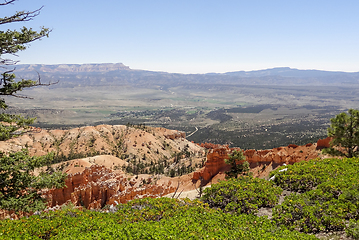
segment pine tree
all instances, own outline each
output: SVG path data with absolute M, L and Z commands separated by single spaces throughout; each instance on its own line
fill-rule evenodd
M 242 174 L 247 175 L 249 171 L 249 163 L 246 161 L 244 160 L 246 159 L 244 155 L 243 156 L 243 151 L 234 150 L 231 154 L 228 155 L 228 159 L 225 159 L 225 162 L 231 166 L 231 168 L 230 170 L 226 172 L 226 177 L 229 178 L 237 178 L 239 174 Z
M 38 176 L 33 175 L 36 168 L 50 164 L 54 158 L 53 154 L 41 157 L 30 157 L 27 150 L 23 150 L 19 152 L 6 154 L 0 152 L 0 209 L 20 211 L 26 211 L 24 212 L 39 210 L 45 208 L 45 199 L 42 198 L 40 190 L 44 188 L 62 187 L 64 184 L 65 174 L 54 172 L 43 172 Z M 16 64 L 16 61 L 6 57 L 13 56 L 17 53 L 26 49 L 29 43 L 48 36 L 50 30 L 46 28 L 42 27 L 39 31 L 35 31 L 30 28 L 23 27 L 19 30 L 12 30 L 0 31 L 0 67 L 7 70 L 1 74 L 0 83 L 0 95 L 24 98 L 28 97 L 17 94 L 24 89 L 47 84 L 41 84 L 40 77 L 35 81 L 33 80 L 17 79 L 14 73 L 14 68 L 8 68 L 12 65 Z M 3 113 L 0 113 L 0 142 L 9 139 L 25 132 L 28 127 L 35 119 Z M 41 8 L 34 11 L 21 11 L 9 16 L 0 17 L 0 25 L 3 26 L 13 23 L 30 21 L 40 13 Z M 15 2 L 15 0 L 3 0 L 0 3 L 0 8 L 6 8 L 6 6 Z M 4 99 L 0 99 L 0 107 L 3 111 L 8 107 Z
M 40 39 L 44 37 L 48 37 L 50 30 L 47 28 L 42 27 L 39 31 L 35 31 L 31 28 L 23 27 L 19 30 L 14 30 L 0 31 L 0 67 L 7 69 L 6 71 L 1 74 L 0 85 L 0 96 L 10 96 L 22 98 L 28 98 L 17 93 L 26 88 L 42 85 L 50 85 L 48 84 L 42 84 L 39 77 L 37 81 L 31 80 L 24 80 L 26 79 L 17 80 L 14 73 L 14 68 L 8 68 L 12 65 L 14 65 L 18 62 L 7 57 L 16 55 L 19 51 L 27 49 L 29 43 Z M 0 113 L 0 140 L 6 140 L 25 131 L 23 130 L 36 119 L 30 118 L 25 118 L 21 116 L 3 113 Z M 10 16 L 5 16 L 0 19 L 0 25 L 3 26 L 13 23 L 30 21 L 40 13 L 41 8 L 33 11 L 20 11 Z M 3 3 L 0 3 L 0 8 L 6 8 L 6 5 L 12 4 L 16 0 L 3 0 Z M 4 110 L 8 107 L 6 104 L 4 99 L 0 99 L 0 108 Z
M 323 153 L 329 154 L 335 156 L 344 156 L 350 158 L 354 157 L 359 156 L 359 111 L 354 109 L 349 109 L 348 114 L 344 112 L 339 114 L 334 118 L 331 119 L 331 124 L 328 130 L 328 136 L 333 138 L 331 142 L 331 147 L 329 148 L 323 149 Z

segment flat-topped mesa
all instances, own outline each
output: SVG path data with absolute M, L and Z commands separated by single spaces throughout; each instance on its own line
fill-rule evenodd
M 317 146 L 318 145 L 322 147 L 327 147 L 331 139 L 322 139 L 324 140 L 319 140 L 317 144 L 309 143 L 303 146 L 291 144 L 286 147 L 281 147 L 265 150 L 256 150 L 252 149 L 243 151 L 251 168 L 254 168 L 260 165 L 272 165 L 273 169 L 282 164 L 293 164 L 300 161 L 313 159 L 318 157 L 321 153 Z M 195 181 L 202 179 L 206 182 L 210 181 L 212 177 L 221 172 L 228 171 L 230 166 L 225 163 L 225 160 L 232 151 L 239 148 L 230 148 L 227 146 L 223 146 L 206 143 L 199 145 L 208 149 L 209 150 L 204 168 L 194 173 L 192 180 Z
M 17 67 L 16 71 L 19 72 L 30 72 L 35 71 L 47 73 L 53 73 L 57 72 L 64 73 L 68 73 L 91 72 L 108 72 L 112 71 L 131 70 L 129 67 L 121 63 L 104 63 L 100 64 L 58 64 L 54 65 L 34 64 L 23 64 L 17 65 Z
M 123 176 L 115 173 L 111 170 L 103 166 L 93 165 L 91 167 L 87 168 L 83 171 L 75 174 L 71 174 L 66 178 L 65 183 L 66 187 L 59 189 L 51 189 L 44 193 L 49 201 L 49 207 L 60 205 L 71 202 L 76 206 L 83 206 L 89 209 L 95 209 L 102 208 L 106 205 L 112 204 L 123 203 L 137 198 L 150 197 L 154 198 L 163 196 L 170 193 L 174 192 L 175 188 L 171 186 L 170 182 L 166 185 L 151 185 L 151 179 L 130 180 Z

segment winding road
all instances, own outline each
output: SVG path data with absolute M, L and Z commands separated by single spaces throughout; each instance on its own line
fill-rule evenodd
M 189 134 L 186 138 L 190 137 L 191 136 L 198 131 L 198 128 L 196 127 L 195 126 L 196 130 L 195 131 Z

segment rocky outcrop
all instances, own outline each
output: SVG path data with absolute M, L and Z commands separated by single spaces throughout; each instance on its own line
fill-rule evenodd
M 293 164 L 300 161 L 312 159 L 318 157 L 321 151 L 317 150 L 316 144 L 308 144 L 301 146 L 291 144 L 286 147 L 280 147 L 268 150 L 245 150 L 244 154 L 252 169 L 262 165 L 264 166 L 263 169 L 267 166 L 271 165 L 272 169 L 276 167 L 283 164 Z M 198 171 L 193 174 L 193 181 L 196 181 L 202 179 L 206 182 L 210 181 L 212 177 L 221 172 L 227 171 L 230 167 L 224 161 L 232 151 L 236 149 L 241 150 L 237 148 L 230 148 L 227 146 L 220 146 L 206 143 L 200 145 L 209 149 L 210 149 L 207 156 L 207 160 L 205 164 L 204 168 Z
M 228 145 L 223 145 L 217 144 L 207 143 L 208 142 L 204 143 L 198 144 L 200 146 L 207 149 L 211 149 L 224 148 L 222 147 L 228 148 Z
M 173 132 L 163 135 L 168 139 L 174 140 L 177 139 L 182 138 L 186 138 L 186 136 L 185 132 L 179 131 L 175 131 L 177 132 Z
M 306 146 L 308 145 L 300 146 L 294 145 L 290 145 L 286 147 L 275 148 L 270 150 L 248 150 L 244 151 L 244 155 L 246 156 L 246 160 L 249 162 L 251 167 L 260 164 L 267 164 L 273 163 L 273 167 L 284 164 L 293 164 L 300 161 L 312 159 L 318 157 L 318 153 L 319 153 L 314 145 Z
M 41 156 L 53 151 L 62 157 L 61 161 L 65 160 L 70 156 L 77 156 L 70 159 L 99 155 L 112 155 L 120 157 L 136 156 L 137 160 L 145 155 L 147 162 L 156 162 L 161 158 L 165 157 L 171 159 L 173 153 L 179 152 L 186 147 L 189 152 L 193 155 L 203 152 L 203 148 L 185 139 L 185 133 L 180 131 L 161 128 L 128 126 L 120 125 L 100 125 L 96 126 L 89 126 L 64 130 L 54 130 L 36 129 L 26 134 L 10 140 L 0 142 L 0 151 L 7 152 L 18 151 L 24 148 L 28 148 L 30 155 Z
M 201 171 L 194 172 L 192 180 L 196 181 L 201 179 L 202 178 L 207 183 L 210 179 L 221 171 L 229 170 L 230 166 L 229 165 L 225 163 L 224 159 L 226 159 L 228 155 L 231 151 L 232 150 L 227 147 L 221 147 L 219 148 L 212 149 L 208 152 L 207 159 L 207 160 L 205 164 L 205 167 L 200 170 Z
M 329 148 L 330 147 L 330 143 L 332 139 L 331 137 L 328 137 L 324 139 L 319 139 L 317 142 L 317 149 L 320 150 L 325 148 Z
M 89 209 L 94 209 L 101 208 L 108 204 L 126 203 L 126 202 L 137 198 L 150 197 L 159 197 L 175 191 L 170 182 L 166 185 L 156 185 L 152 184 L 151 178 L 135 180 L 136 179 L 128 179 L 124 176 L 115 173 L 111 170 L 102 166 L 97 166 L 93 165 L 82 172 L 81 173 L 71 174 L 65 180 L 66 187 L 59 189 L 53 189 L 46 192 L 43 194 L 49 199 L 49 207 L 60 205 L 71 201 L 76 206 L 83 206 Z

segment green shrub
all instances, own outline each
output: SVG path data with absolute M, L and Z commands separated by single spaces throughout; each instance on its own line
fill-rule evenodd
M 314 189 L 319 185 L 326 182 L 331 181 L 342 181 L 344 178 L 353 180 L 358 178 L 357 169 L 359 169 L 359 158 L 351 158 L 337 159 L 315 159 L 308 161 L 303 161 L 293 164 L 294 165 L 283 166 L 271 172 L 270 177 L 275 176 L 274 180 L 275 184 L 289 191 L 304 192 Z M 279 171 L 287 167 L 287 171 Z
M 321 203 L 319 201 L 311 202 L 306 196 L 290 194 L 281 205 L 276 206 L 273 210 L 273 219 L 280 225 L 287 225 L 291 230 L 297 229 L 304 232 L 314 232 L 314 233 L 322 231 L 336 231 L 343 230 L 345 226 L 345 222 L 344 218 L 345 214 L 345 205 L 338 200 L 334 200 Z
M 272 207 L 278 203 L 278 197 L 281 193 L 282 189 L 274 186 L 272 182 L 267 181 L 263 179 L 254 178 L 246 176 L 243 176 L 237 179 L 230 179 L 227 181 L 222 181 L 218 184 L 214 184 L 209 188 L 205 188 L 202 199 L 204 203 L 208 203 L 210 207 L 222 209 L 226 212 L 248 213 L 248 214 L 257 212 L 258 208 L 263 207 Z
M 211 209 L 205 204 L 198 201 L 180 200 L 164 198 L 159 199 L 144 199 L 132 201 L 126 204 L 118 205 L 119 209 L 116 213 L 102 213 L 94 211 L 66 210 L 52 212 L 18 220 L 6 220 L 0 221 L 0 239 L 7 239 L 261 239 L 317 239 L 312 236 L 289 230 L 284 227 L 278 227 L 265 217 L 259 217 L 252 215 L 236 215 L 224 213 L 220 210 Z
M 355 158 L 349 159 L 346 158 L 342 159 L 325 159 L 321 160 L 317 159 L 306 162 L 300 162 L 288 167 L 287 171 L 283 172 L 275 171 L 275 182 L 284 188 L 294 191 L 306 191 L 300 195 L 293 193 L 286 197 L 284 202 L 273 209 L 273 219 L 280 225 L 284 224 L 291 229 L 296 229 L 306 232 L 335 231 L 342 230 L 346 227 L 345 223 L 349 220 L 355 220 L 359 219 L 359 178 L 357 171 L 359 164 L 359 159 Z M 294 184 L 297 179 L 301 184 Z
M 347 236 L 351 237 L 355 239 L 359 239 L 359 221 L 350 220 L 349 225 L 347 229 L 346 228 L 346 232 Z

